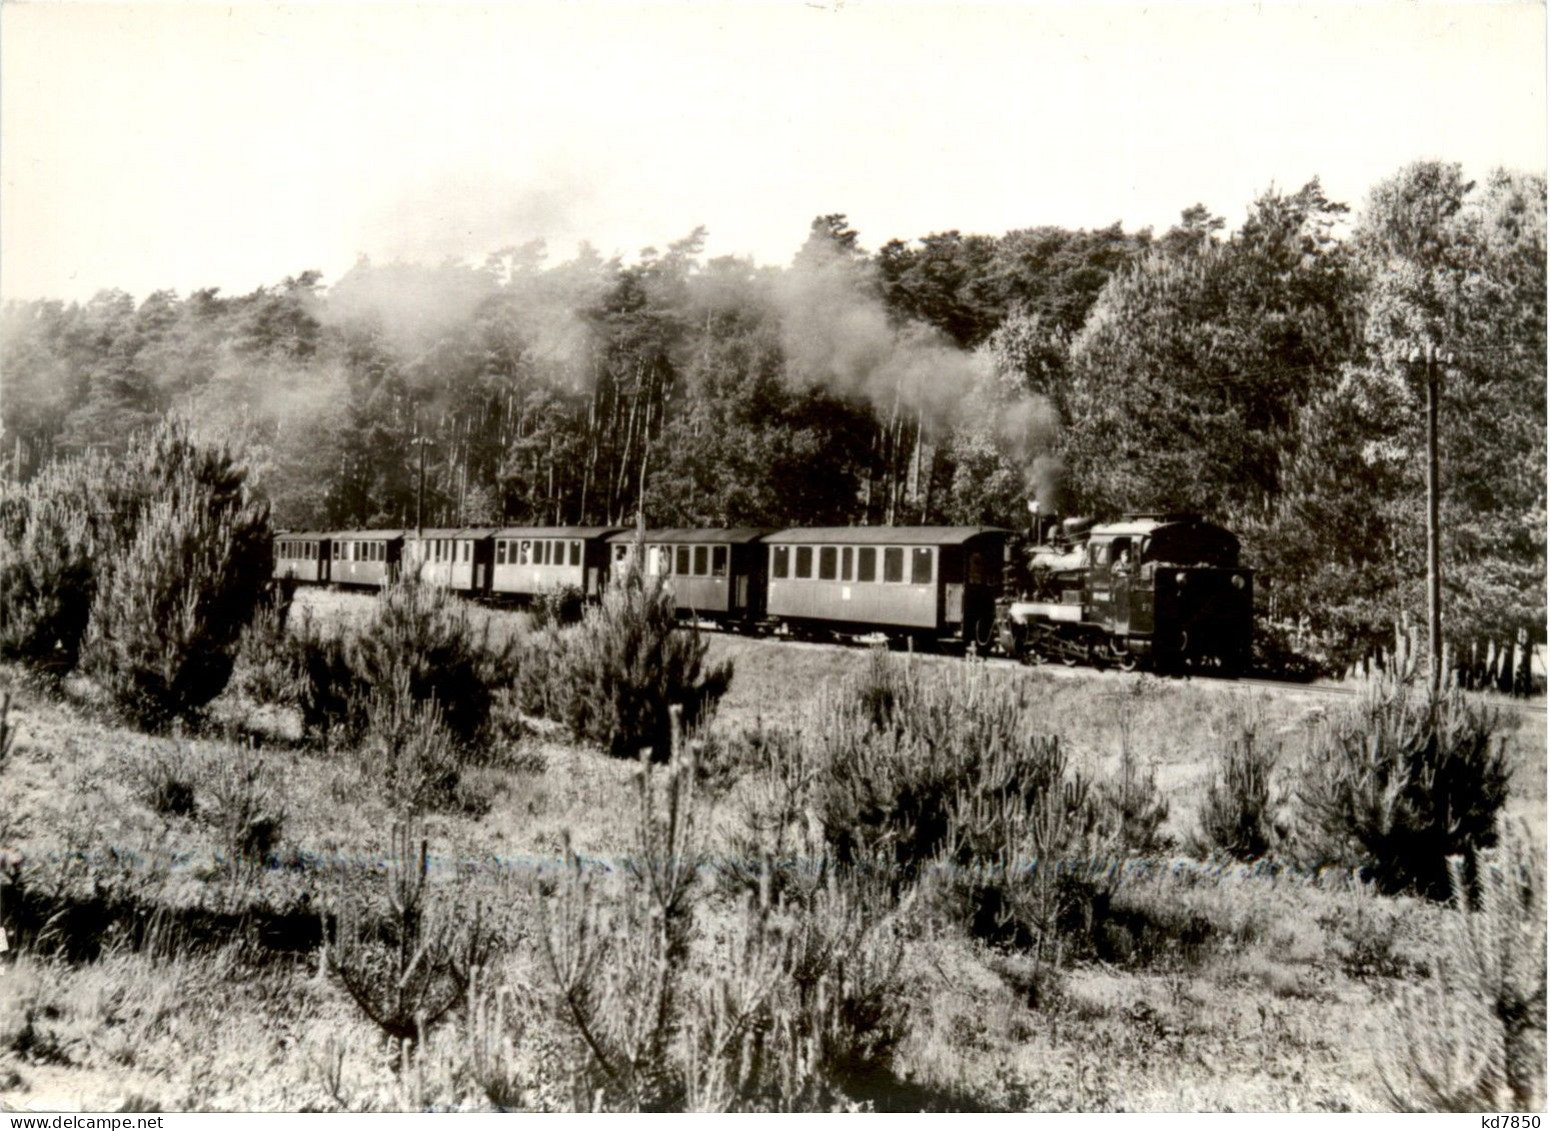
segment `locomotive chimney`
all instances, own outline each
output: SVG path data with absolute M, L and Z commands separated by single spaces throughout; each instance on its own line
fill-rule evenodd
M 1042 526 L 1040 514 L 1040 505 L 1037 499 L 1028 500 L 1027 506 L 1030 516 L 1030 534 L 1031 540 L 1035 545 L 1042 541 Z

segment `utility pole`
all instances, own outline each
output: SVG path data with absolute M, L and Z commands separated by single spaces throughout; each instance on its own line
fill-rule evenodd
M 1430 685 L 1434 692 L 1440 688 L 1442 663 L 1440 519 L 1440 481 L 1438 425 L 1440 385 L 1439 360 L 1451 362 L 1451 354 L 1440 359 L 1434 345 L 1428 344 L 1424 350 L 1427 460 L 1426 482 L 1427 498 L 1427 582 L 1428 636 L 1430 667 Z

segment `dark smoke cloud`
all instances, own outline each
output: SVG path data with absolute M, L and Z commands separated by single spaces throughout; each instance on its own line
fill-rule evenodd
M 867 398 L 885 420 L 897 411 L 918 417 L 929 436 L 940 441 L 962 422 L 971 405 L 990 408 L 997 448 L 1013 466 L 1024 469 L 1030 491 L 1046 510 L 1063 506 L 1061 483 L 1063 468 L 1053 454 L 1059 431 L 1058 415 L 1048 399 L 1023 387 L 1020 381 L 998 373 L 989 351 L 963 351 L 935 329 L 914 320 L 899 326 L 890 316 L 881 299 L 867 290 L 861 268 L 840 249 L 810 245 L 774 287 L 790 374 L 799 383 L 819 386 L 842 396 Z

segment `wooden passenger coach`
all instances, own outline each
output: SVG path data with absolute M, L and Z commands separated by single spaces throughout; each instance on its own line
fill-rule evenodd
M 274 578 L 290 578 L 300 582 L 327 582 L 331 544 L 329 533 L 318 531 L 298 531 L 277 533 L 274 540 L 275 565 L 273 574 Z
M 330 552 L 329 581 L 343 585 L 381 586 L 396 578 L 404 542 L 404 532 L 400 530 L 337 531 L 329 533 Z
M 995 605 L 1009 530 L 990 527 L 840 527 L 784 530 L 767 536 L 768 616 L 796 629 L 824 628 L 838 633 L 883 631 L 891 635 L 990 644 L 994 631 Z
M 508 527 L 493 531 L 493 556 L 491 593 L 526 599 L 572 586 L 588 598 L 596 597 L 605 585 L 609 560 L 608 537 L 620 531 L 620 527 Z
M 626 560 L 639 537 L 646 549 L 644 569 L 648 577 L 664 576 L 681 616 L 751 623 L 764 615 L 766 555 L 761 540 L 767 531 L 757 528 L 727 528 L 723 529 L 671 529 L 621 532 L 610 537 L 611 561 L 616 566 Z
M 464 593 L 481 594 L 489 590 L 495 528 L 426 528 L 422 532 L 406 531 L 404 549 L 405 568 L 415 568 L 420 579 L 426 583 Z

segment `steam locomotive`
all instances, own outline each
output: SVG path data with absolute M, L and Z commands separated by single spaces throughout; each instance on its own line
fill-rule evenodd
M 1105 663 L 1129 670 L 1143 663 L 1162 671 L 1209 666 L 1230 675 L 1245 669 L 1251 660 L 1253 574 L 1239 565 L 1239 541 L 1229 530 L 1191 514 L 1138 514 L 1101 526 L 1083 518 L 1043 524 L 1035 513 L 1035 544 L 1021 553 L 1009 553 L 1005 591 L 997 603 L 997 643 L 1001 652 L 1030 662 Z
M 521 527 L 280 533 L 276 538 L 275 575 L 307 583 L 372 587 L 406 574 L 470 597 L 521 602 L 562 589 L 591 600 L 633 555 L 643 555 L 640 567 L 672 590 L 681 616 L 730 630 L 805 638 L 886 638 L 891 642 L 999 653 L 1028 662 L 1055 661 L 1175 670 L 1195 666 L 1235 672 L 1248 663 L 1252 620 L 1252 574 L 1238 565 L 1238 541 L 1229 531 L 1191 514 L 1142 514 L 1102 526 L 1085 519 L 1041 520 L 1037 513 L 1027 536 L 996 526 L 955 526 L 629 530 L 621 527 Z

